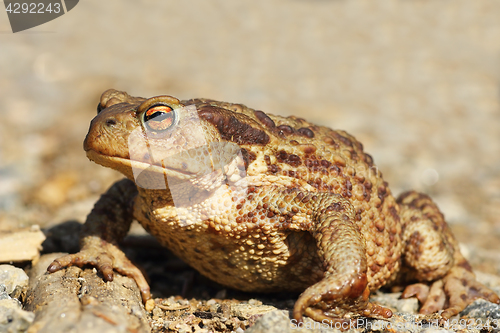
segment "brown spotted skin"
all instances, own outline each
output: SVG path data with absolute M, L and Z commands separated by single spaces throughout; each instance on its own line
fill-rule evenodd
M 301 320 L 303 313 L 318 321 L 325 319 L 339 321 L 354 315 L 387 318 L 393 314 L 389 309 L 369 302 L 370 293 L 387 284 L 411 283 L 405 290 L 404 297 L 417 296 L 423 304 L 421 312 L 429 313 L 444 309 L 443 317 L 449 317 L 459 312 L 474 299 L 480 297 L 498 303 L 498 297 L 489 289 L 478 283 L 437 207 L 427 196 L 414 192 L 405 193 L 396 201 L 370 155 L 364 153 L 362 144 L 347 133 L 312 124 L 300 118 L 276 116 L 241 105 L 205 99 L 181 101 L 169 96 L 160 96 L 149 99 L 132 97 L 123 92 L 108 89 L 101 98 L 98 116 L 93 120 L 84 144 L 89 158 L 98 163 L 118 170 L 130 178 L 114 186 L 101 199 L 87 220 L 80 253 L 59 259 L 48 268 L 51 272 L 72 264 L 94 263 L 109 276 L 112 269 L 134 277 L 143 292 L 143 299 L 149 298 L 149 288 L 114 245 L 128 230 L 132 215 L 163 244 L 204 275 L 224 285 L 246 291 L 270 292 L 284 290 L 303 292 L 297 301 L 293 313 L 294 319 Z M 148 142 L 147 150 L 131 143 L 132 132 L 141 128 L 141 117 L 158 104 L 167 105 L 176 111 L 177 121 L 163 137 L 156 136 Z M 241 158 L 240 169 L 223 175 L 215 168 L 204 175 L 197 169 L 204 157 L 203 147 L 188 151 L 182 149 L 197 141 L 194 128 L 202 128 L 204 141 L 213 151 L 220 148 L 221 161 L 228 147 L 235 147 Z M 169 189 L 147 189 L 134 179 L 130 160 L 143 162 L 167 180 Z M 179 160 L 166 158 L 160 163 L 151 160 L 149 149 L 174 152 Z M 117 193 L 125 193 L 120 201 L 111 199 Z M 194 117 L 184 110 L 196 109 Z M 174 199 L 175 195 L 183 199 L 182 204 Z M 184 185 L 175 188 L 178 180 Z
M 370 156 L 364 153 L 362 145 L 345 132 L 317 126 L 295 117 L 284 118 L 248 108 L 242 105 L 201 99 L 184 101 L 186 105 L 195 104 L 200 111 L 200 116 L 206 118 L 208 114 L 214 114 L 210 120 L 222 133 L 226 127 L 243 128 L 243 130 L 230 132 L 237 132 L 241 135 L 233 138 L 247 154 L 251 155 L 247 172 L 247 176 L 258 176 L 262 175 L 289 180 L 291 184 L 285 189 L 294 188 L 302 189 L 303 193 L 336 193 L 348 200 L 354 210 L 353 221 L 365 237 L 368 276 L 370 290 L 376 290 L 396 277 L 393 272 L 399 270 L 403 243 L 401 239 L 402 230 L 398 214 L 398 207 L 387 185 L 374 165 Z M 314 261 L 313 265 L 307 265 L 312 272 L 308 274 L 302 271 L 303 264 L 288 264 L 280 276 L 273 274 L 272 283 L 266 282 L 261 286 L 253 281 L 241 280 L 241 286 L 234 285 L 237 278 L 231 277 L 229 282 L 225 283 L 239 289 L 269 291 L 286 285 L 286 289 L 302 290 L 320 279 L 323 273 L 321 267 L 315 267 L 318 259 L 308 257 L 310 243 L 302 250 L 303 244 L 299 248 L 287 252 L 298 251 L 304 262 Z M 310 227 L 293 222 L 294 211 L 280 216 L 285 221 L 277 228 L 272 228 L 273 233 L 279 232 L 279 238 L 284 239 L 291 228 L 310 232 Z M 236 222 L 237 227 L 242 224 L 247 224 L 243 231 L 252 228 L 252 218 L 248 218 L 248 213 L 257 216 L 266 216 L 273 207 L 257 210 L 249 208 L 235 209 L 235 213 L 243 212 L 241 222 Z M 257 204 L 271 189 L 262 187 L 260 191 L 253 195 L 251 201 Z M 272 199 L 276 205 L 284 198 L 280 193 Z M 290 253 L 284 253 L 279 256 L 289 262 Z M 278 186 L 272 186 L 274 191 L 281 193 L 284 189 Z M 218 281 L 227 273 L 218 269 L 222 276 L 213 278 Z M 232 246 L 239 247 L 238 240 L 231 239 Z M 308 280 L 296 286 L 297 281 Z M 248 125 L 252 130 L 245 129 Z M 272 249 L 266 243 L 266 248 Z

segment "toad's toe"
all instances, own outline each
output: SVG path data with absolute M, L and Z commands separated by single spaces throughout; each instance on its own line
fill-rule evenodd
M 468 270 L 456 266 L 450 270 L 448 274 L 442 279 L 436 281 L 431 284 L 430 288 L 423 283 L 419 283 L 408 286 L 403 292 L 402 297 L 407 298 L 414 296 L 418 298 L 422 306 L 419 312 L 422 314 L 430 314 L 443 310 L 441 315 L 444 319 L 448 319 L 462 311 L 468 305 L 476 299 L 481 298 L 494 303 L 500 303 L 499 297 L 491 290 L 476 280 L 474 274 Z
M 460 267 L 454 267 L 444 279 L 444 291 L 448 299 L 448 306 L 444 310 L 442 314 L 443 318 L 448 319 L 457 314 L 476 299 L 481 298 L 494 303 L 500 303 L 500 300 L 496 293 L 476 280 L 473 273 Z
M 151 298 L 150 289 L 148 284 L 144 276 L 140 270 L 126 258 L 122 251 L 112 244 L 102 242 L 95 238 L 90 237 L 84 240 L 87 245 L 83 247 L 81 251 L 75 254 L 71 254 L 63 256 L 55 260 L 48 266 L 47 271 L 53 273 L 66 267 L 74 265 L 81 267 L 85 265 L 91 265 L 96 267 L 106 281 L 112 281 L 114 276 L 114 270 L 135 280 L 140 290 L 142 298 L 144 302 Z

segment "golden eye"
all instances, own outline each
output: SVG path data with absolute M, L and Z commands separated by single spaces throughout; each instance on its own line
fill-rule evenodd
M 155 104 L 146 110 L 143 114 L 143 123 L 146 129 L 153 132 L 159 132 L 166 131 L 174 125 L 176 121 L 176 113 L 170 106 L 162 104 Z

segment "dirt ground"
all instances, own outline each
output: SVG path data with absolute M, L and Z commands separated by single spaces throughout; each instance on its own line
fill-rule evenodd
M 409 189 L 416 189 L 431 195 L 438 203 L 474 267 L 483 272 L 500 275 L 500 42 L 500 2 L 487 0 L 410 0 L 402 1 L 340 0 L 216 1 L 86 0 L 64 15 L 39 27 L 13 34 L 5 12 L 0 10 L 0 230 L 8 230 L 37 224 L 46 229 L 70 221 L 82 222 L 99 195 L 122 175 L 88 161 L 81 146 L 101 93 L 108 88 L 116 88 L 144 98 L 166 93 L 182 99 L 203 97 L 241 103 L 270 113 L 300 116 L 318 124 L 349 131 L 364 144 L 396 194 Z M 134 235 L 143 234 L 139 226 L 134 226 Z

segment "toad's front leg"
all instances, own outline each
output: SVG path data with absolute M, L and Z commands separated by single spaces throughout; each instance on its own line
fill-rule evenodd
M 323 193 L 316 195 L 310 195 L 301 201 L 310 201 L 317 212 L 311 216 L 315 222 L 311 231 L 318 249 L 318 255 L 324 266 L 324 276 L 322 280 L 306 289 L 300 296 L 294 307 L 293 316 L 297 321 L 301 321 L 303 313 L 317 321 L 342 322 L 350 315 L 358 315 L 388 318 L 392 316 L 392 312 L 386 308 L 369 302 L 370 292 L 368 288 L 367 269 L 366 247 L 364 238 L 354 221 L 354 210 L 351 204 L 341 196 Z
M 83 266 L 88 264 L 95 266 L 102 273 L 105 280 L 112 282 L 114 270 L 135 280 L 140 290 L 144 302 L 151 298 L 149 285 L 140 270 L 130 262 L 118 247 L 117 242 L 125 237 L 128 232 L 133 219 L 132 207 L 137 193 L 137 189 L 134 183 L 126 178 L 115 183 L 108 190 L 97 202 L 89 215 L 83 228 L 80 242 L 81 246 L 80 252 L 61 257 L 53 261 L 47 269 L 50 274 L 71 265 Z

